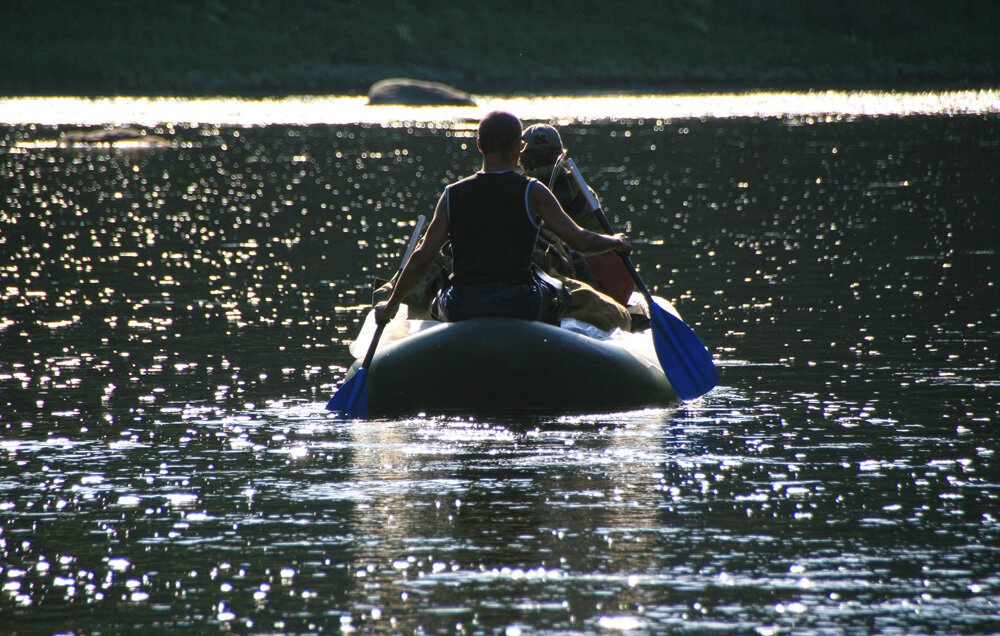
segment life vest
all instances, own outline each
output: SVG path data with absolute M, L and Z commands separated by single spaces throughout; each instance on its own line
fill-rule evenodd
M 529 188 L 533 180 L 512 171 L 495 173 L 479 173 L 446 187 L 446 205 L 453 256 L 453 284 L 460 285 L 504 284 L 522 284 L 532 281 L 530 269 L 531 257 L 539 233 L 539 224 L 530 209 Z

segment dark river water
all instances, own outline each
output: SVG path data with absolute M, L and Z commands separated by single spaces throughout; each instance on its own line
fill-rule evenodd
M 161 124 L 145 127 L 155 144 L 52 143 L 73 126 L 0 124 L 0 633 L 326 633 L 536 633 L 891 634 L 1000 632 L 1000 462 L 997 457 L 1000 383 L 1000 114 L 976 114 L 564 119 L 562 136 L 616 224 L 629 228 L 642 274 L 655 292 L 673 301 L 717 359 L 721 385 L 700 400 L 666 409 L 572 417 L 503 414 L 375 420 L 337 420 L 322 409 L 353 360 L 347 349 L 366 313 L 373 277 L 392 274 L 417 214 L 429 214 L 443 185 L 478 168 L 470 125 L 436 122 L 288 125 Z

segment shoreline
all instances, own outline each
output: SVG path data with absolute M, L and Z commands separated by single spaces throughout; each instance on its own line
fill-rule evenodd
M 402 122 L 451 123 L 476 121 L 488 110 L 509 110 L 525 121 L 666 120 L 690 120 L 708 118 L 754 117 L 760 118 L 785 117 L 797 118 L 931 115 L 995 117 L 1000 111 L 1000 89 L 962 89 L 933 92 L 838 92 L 832 91 L 659 94 L 626 94 L 612 92 L 601 95 L 523 96 L 476 96 L 476 105 L 450 106 L 414 106 L 370 105 L 364 96 L 300 95 L 275 98 L 217 97 L 108 97 L 104 98 L 42 97 L 0 100 L 0 125 L 19 126 L 138 127 L 155 128 L 171 123 L 237 126 L 283 125 L 390 125 Z
M 523 99 L 565 97 L 642 96 L 750 95 L 755 94 L 864 93 L 913 94 L 1000 90 L 1000 78 L 989 80 L 973 81 L 920 80 L 893 82 L 797 82 L 766 84 L 723 82 L 659 83 L 609 82 L 598 84 L 567 83 L 547 88 L 537 85 L 499 85 L 493 90 L 472 90 L 460 85 L 453 87 L 478 99 Z M 235 91 L 209 91 L 195 90 L 128 92 L 89 92 L 71 93 L 54 91 L 31 94 L 0 95 L 0 103 L 5 101 L 39 99 L 72 99 L 95 100 L 128 99 L 226 99 L 255 101 L 300 98 L 366 98 L 366 91 L 343 89 L 323 90 L 290 89 L 286 90 Z

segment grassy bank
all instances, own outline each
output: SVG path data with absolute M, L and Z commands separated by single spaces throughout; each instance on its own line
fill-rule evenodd
M 473 8 L 473 4 L 430 0 L 372 2 L 353 0 L 197 0 L 170 2 L 159 0 L 6 0 L 0 10 L 6 36 L 0 39 L 0 95 L 199 95 L 362 94 L 378 78 L 405 76 L 441 81 L 478 93 L 594 91 L 611 89 L 679 91 L 702 88 L 725 90 L 768 88 L 903 88 L 921 85 L 1000 86 L 1000 2 L 983 0 L 681 0 L 506 2 Z

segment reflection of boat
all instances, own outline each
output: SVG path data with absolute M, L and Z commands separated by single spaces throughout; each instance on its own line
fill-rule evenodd
M 668 405 L 679 400 L 658 364 L 649 332 L 634 334 L 616 332 L 609 334 L 590 329 L 591 335 L 584 335 L 587 325 L 578 322 L 569 329 L 536 322 L 502 318 L 482 318 L 455 323 L 395 320 L 388 327 L 368 372 L 368 406 L 370 411 L 401 413 L 487 410 L 491 409 L 572 412 L 610 412 Z M 370 338 L 371 317 L 351 350 L 363 356 Z

